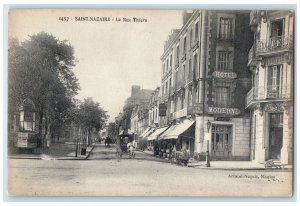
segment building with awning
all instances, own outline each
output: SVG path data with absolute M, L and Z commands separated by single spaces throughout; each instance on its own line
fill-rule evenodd
M 157 128 L 152 134 L 147 137 L 148 142 L 149 141 L 156 140 L 162 133 L 168 129 L 167 125 L 166 127 Z
M 149 127 L 139 136 L 142 138 L 144 138 L 147 133 L 151 130 L 151 127 Z
M 192 155 L 194 153 L 195 135 L 195 121 L 193 120 L 185 119 L 185 120 L 170 127 L 158 138 L 162 145 L 168 145 L 170 144 L 174 146 L 176 145 L 177 150 L 183 149 L 187 149 Z
M 176 139 L 181 135 L 185 133 L 195 122 L 196 121 L 186 120 L 184 122 L 174 125 L 173 125 L 169 128 L 161 135 L 159 139 Z

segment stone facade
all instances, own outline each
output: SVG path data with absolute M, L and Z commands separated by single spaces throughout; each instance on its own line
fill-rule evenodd
M 252 88 L 248 93 L 246 97 L 246 108 L 251 111 L 251 160 L 258 162 L 263 162 L 270 159 L 277 159 L 283 164 L 291 164 L 293 151 L 293 64 L 293 38 L 294 16 L 292 12 L 288 11 L 271 11 L 257 10 L 251 11 L 250 18 L 250 26 L 254 33 L 254 42 L 253 46 L 249 52 L 248 63 L 249 69 L 252 73 Z
M 250 160 L 250 125 L 249 112 L 245 108 L 245 96 L 250 87 L 250 78 L 251 74 L 247 69 L 247 53 L 252 45 L 253 39 L 251 35 L 251 31 L 248 25 L 249 19 L 249 12 L 243 11 L 214 11 L 198 10 L 192 12 L 189 18 L 185 23 L 180 30 L 174 30 L 165 44 L 165 50 L 161 58 L 162 64 L 162 79 L 161 83 L 162 95 L 160 102 L 166 104 L 168 108 L 167 119 L 169 124 L 183 122 L 186 118 L 195 121 L 195 125 L 193 145 L 194 155 L 203 158 L 208 148 L 212 156 L 216 155 L 215 159 L 228 159 L 233 160 L 237 159 Z M 211 127 L 210 131 L 207 128 L 209 123 Z M 220 93 L 227 93 L 225 96 Z M 216 129 L 213 133 L 212 128 Z

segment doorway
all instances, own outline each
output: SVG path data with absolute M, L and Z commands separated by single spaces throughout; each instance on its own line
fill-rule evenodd
M 283 142 L 283 113 L 272 113 L 271 115 L 270 113 L 269 123 L 270 127 L 269 125 L 269 159 L 275 159 L 279 160 L 281 156 L 281 150 Z
M 227 160 L 231 159 L 232 145 L 232 126 L 224 125 L 213 125 L 212 128 L 211 148 L 211 155 L 213 159 L 220 160 Z

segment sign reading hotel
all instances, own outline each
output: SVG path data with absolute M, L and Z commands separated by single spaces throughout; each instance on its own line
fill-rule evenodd
M 213 77 L 218 78 L 226 78 L 233 79 L 237 78 L 237 74 L 233 72 L 228 72 L 214 71 L 212 74 Z
M 236 115 L 240 114 L 240 110 L 236 108 L 228 108 L 212 107 L 208 107 L 208 113 L 211 114 L 215 114 L 230 115 Z

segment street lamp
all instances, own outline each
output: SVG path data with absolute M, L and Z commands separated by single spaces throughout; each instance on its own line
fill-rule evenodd
M 209 133 L 211 125 L 211 123 L 208 119 L 207 124 L 207 132 Z

